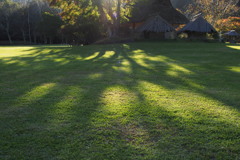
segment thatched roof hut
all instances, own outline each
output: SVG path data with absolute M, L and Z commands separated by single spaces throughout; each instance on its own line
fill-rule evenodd
M 224 35 L 229 36 L 237 36 L 235 37 L 240 36 L 240 34 L 235 31 L 236 30 L 232 30 L 230 31 L 225 33 Z
M 175 31 L 174 27 L 161 17 L 158 15 L 150 18 L 141 25 L 138 27 L 136 31 L 140 33 L 140 32 L 143 33 L 144 37 L 144 38 L 159 39 L 169 39 L 175 38 Z
M 179 31 L 179 33 L 184 32 L 191 32 L 206 33 L 217 33 L 217 32 L 213 26 L 202 17 L 201 16 L 199 17 L 195 20 L 189 23 Z
M 173 24 L 185 24 L 189 22 L 189 20 L 182 14 L 175 9 L 172 5 L 170 1 L 171 0 L 149 0 L 149 2 L 148 3 L 144 2 L 141 1 L 136 4 L 135 5 L 131 17 L 129 17 L 130 21 L 130 22 L 135 23 L 143 22 L 147 20 L 150 17 L 157 14 L 167 21 L 168 23 Z
M 193 2 L 193 0 L 171 0 L 172 3 L 175 8 L 177 8 L 181 9 L 185 7 Z
M 150 18 L 143 24 L 137 28 L 137 31 L 142 32 L 153 32 L 157 33 L 164 32 L 170 32 L 175 31 L 174 27 L 161 17 L 158 15 Z
M 238 7 L 240 7 L 240 0 L 239 1 L 237 4 Z
M 223 34 L 223 40 L 228 42 L 235 43 L 240 41 L 240 34 L 235 31 L 236 30 L 232 30 Z

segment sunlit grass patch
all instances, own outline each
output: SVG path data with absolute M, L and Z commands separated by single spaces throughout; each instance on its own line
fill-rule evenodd
M 240 66 L 230 66 L 232 67 L 228 67 L 228 70 L 235 72 L 240 73 Z
M 37 100 L 43 96 L 48 94 L 53 87 L 57 85 L 54 83 L 46 83 L 44 84 L 43 84 L 37 87 L 32 89 L 32 90 L 21 97 L 20 98 L 19 97 L 20 101 L 24 101 L 29 102 L 33 101 L 33 102 Z
M 228 45 L 227 47 L 238 50 L 240 50 L 240 46 L 238 44 L 237 46 L 235 45 L 236 46 Z
M 34 49 L 34 47 L 0 47 L 1 52 L 0 53 L 0 57 L 9 57 L 20 56 L 28 54 L 29 53 L 24 51 Z
M 228 46 L 218 43 L 142 42 L 138 43 L 107 45 L 97 45 L 76 47 L 60 46 L 4 47 L 0 47 L 0 155 L 0 159 L 149 159 L 238 159 L 240 155 L 240 108 L 240 103 L 239 46 Z
M 122 72 L 126 73 L 131 74 L 132 71 L 131 64 L 129 61 L 129 60 L 124 59 L 120 58 L 121 59 L 117 59 L 115 63 L 116 63 L 112 68 L 117 71 L 120 72 Z
M 90 55 L 90 56 L 85 58 L 84 60 L 90 60 L 95 58 L 101 53 L 97 52 L 93 53 L 95 54 Z
M 99 58 L 102 59 L 106 59 L 110 58 L 115 55 L 115 52 L 113 51 L 107 51 Z

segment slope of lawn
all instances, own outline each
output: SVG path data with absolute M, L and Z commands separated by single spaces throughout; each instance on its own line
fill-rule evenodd
M 78 47 L 60 46 L 32 46 L 0 47 L 0 159 L 82 159 L 115 159 L 148 159 L 240 159 L 240 46 L 214 43 L 146 42 L 139 43 L 108 45 L 98 45 Z

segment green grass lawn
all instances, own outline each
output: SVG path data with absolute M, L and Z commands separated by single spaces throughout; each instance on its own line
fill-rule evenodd
M 148 160 L 161 159 L 204 159 L 215 160 L 240 159 L 240 46 L 214 43 L 151 42 L 109 45 L 98 45 L 78 47 L 58 46 L 32 46 L 0 47 L 0 159 L 32 160 L 37 159 L 77 159 L 81 160 L 90 159 L 94 160 L 109 159 L 115 160 L 120 159 Z

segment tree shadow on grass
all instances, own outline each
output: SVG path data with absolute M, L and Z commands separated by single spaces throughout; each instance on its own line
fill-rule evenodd
M 19 57 L 1 58 L 0 67 L 4 70 L 0 70 L 1 80 L 1 121 L 2 147 L 0 154 L 4 158 L 29 159 L 33 158 L 52 159 L 157 159 L 161 158 L 172 159 L 191 159 L 195 158 L 206 159 L 236 158 L 239 154 L 238 141 L 231 140 L 240 133 L 236 128 L 239 123 L 239 97 L 238 93 L 239 87 L 235 81 L 239 81 L 239 73 L 227 70 L 230 67 L 239 66 L 239 55 L 237 50 L 232 50 L 223 45 L 218 44 L 154 43 L 134 43 L 132 44 L 65 48 L 47 47 L 38 47 L 26 50 L 29 54 Z M 197 49 L 190 46 L 194 44 Z M 232 116 L 228 120 L 226 116 Z
M 146 50 L 143 50 L 143 53 L 147 53 L 149 55 L 157 55 L 160 53 L 161 56 L 165 56 L 167 60 L 164 65 L 168 65 L 168 68 L 163 69 L 162 64 L 157 61 L 152 61 L 148 59 L 143 60 L 148 66 L 152 65 L 152 71 L 149 73 L 152 75 L 156 75 L 169 78 L 167 81 L 174 81 L 174 83 L 177 79 L 180 83 L 175 83 L 177 87 L 183 87 L 190 88 L 194 90 L 199 93 L 205 94 L 207 97 L 211 97 L 221 102 L 226 105 L 238 110 L 239 110 L 239 101 L 231 98 L 236 98 L 236 94 L 240 87 L 237 82 L 240 80 L 239 71 L 239 57 L 240 59 L 239 49 L 233 50 L 229 48 L 222 44 L 204 44 L 206 43 L 199 44 L 192 43 L 183 45 L 185 51 L 178 46 L 178 51 L 174 48 L 170 50 L 171 44 L 167 44 L 168 52 L 163 52 L 151 49 L 150 51 Z M 196 49 L 186 49 L 191 45 L 196 45 Z M 134 46 L 131 50 L 139 50 L 139 47 Z M 154 83 L 159 80 L 153 79 L 151 82 Z M 224 92 L 231 95 L 225 97 Z M 134 60 L 130 61 L 137 66 Z M 175 66 L 176 68 L 172 70 L 171 66 Z M 156 46 L 152 46 L 153 48 L 160 44 L 155 43 Z M 159 85 L 165 85 L 160 82 Z M 237 67 L 236 71 L 233 70 Z M 193 87 L 195 83 L 196 87 Z
M 142 70 L 147 70 L 143 66 L 147 64 L 152 65 L 149 71 L 141 74 L 141 86 L 145 85 L 149 87 L 154 86 L 155 89 L 161 86 L 154 94 L 150 88 L 149 91 L 139 90 L 138 92 L 140 104 L 145 104 L 146 109 L 141 109 L 140 105 L 133 107 L 133 112 L 146 128 L 145 130 L 149 131 L 152 138 L 156 137 L 158 146 L 162 150 L 158 150 L 159 157 L 165 153 L 172 155 L 171 159 L 190 159 L 197 158 L 204 159 L 208 158 L 215 159 L 228 158 L 229 155 L 235 157 L 239 156 L 237 147 L 232 147 L 240 142 L 239 141 L 233 142 L 231 137 L 237 137 L 239 121 L 239 96 L 238 92 L 240 88 L 237 83 L 240 79 L 239 73 L 229 71 L 229 66 L 239 66 L 239 60 L 240 55 L 238 50 L 232 50 L 231 52 L 222 45 L 218 46 L 221 52 L 214 46 L 209 45 L 209 47 L 196 52 L 203 55 L 194 56 L 196 59 L 187 60 L 187 56 L 192 56 L 193 49 L 184 53 L 180 50 L 168 49 L 169 52 L 165 54 L 161 52 L 160 56 L 165 56 L 165 66 L 158 61 L 151 61 L 149 58 L 140 63 L 136 63 L 136 58 L 126 55 L 125 58 L 132 62 L 130 63 L 136 66 L 135 72 Z M 165 104 L 161 97 L 161 91 L 165 88 L 170 91 L 174 95 L 169 95 L 163 98 L 169 101 L 174 100 L 173 104 L 169 103 Z M 158 56 L 159 50 L 150 51 L 142 49 L 140 54 L 147 53 L 149 57 L 150 55 Z M 140 47 L 132 46 L 133 47 L 126 46 L 130 51 L 124 52 L 129 54 L 132 51 L 139 51 Z M 170 129 L 170 133 L 166 143 L 164 137 L 161 133 Z M 160 129 L 158 130 L 159 123 L 155 121 L 158 116 L 163 117 L 160 123 Z M 186 115 L 176 114 L 181 110 L 186 110 Z M 209 107 L 203 108 L 206 104 L 198 101 L 205 100 Z M 187 96 L 191 96 L 191 102 L 185 101 Z M 151 44 L 151 48 L 157 48 L 157 44 Z M 157 95 L 157 99 L 151 98 L 151 94 Z M 232 146 L 227 145 L 227 141 L 235 144 Z M 203 99 L 196 99 L 195 97 L 200 95 Z M 180 89 L 180 93 L 173 92 Z M 172 108 L 166 105 L 177 106 Z M 230 153 L 224 156 L 224 152 Z M 206 43 L 201 45 L 206 47 Z M 229 111 L 229 115 L 224 113 Z M 228 118 L 233 120 L 228 122 Z M 213 104 L 213 101 L 218 102 Z M 172 66 L 176 68 L 173 70 Z M 205 75 L 206 72 L 210 72 Z

